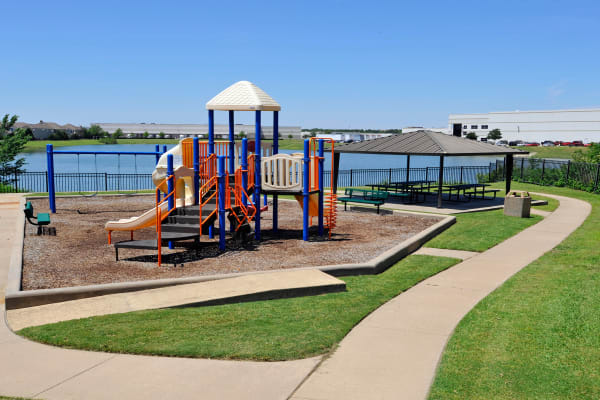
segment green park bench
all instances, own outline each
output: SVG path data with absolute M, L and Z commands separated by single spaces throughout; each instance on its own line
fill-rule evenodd
M 388 192 L 384 191 L 379 191 L 373 190 L 363 189 L 345 188 L 345 197 L 338 198 L 338 201 L 344 202 L 344 210 L 347 210 L 347 202 L 362 204 L 368 204 L 377 206 L 377 214 L 379 214 L 380 206 L 385 203 L 389 196 Z
M 45 234 L 47 233 L 51 235 L 56 236 L 56 228 L 52 227 L 47 227 L 51 222 L 49 213 L 38 213 L 36 217 L 34 214 L 34 209 L 32 203 L 28 200 L 24 209 L 25 216 L 29 223 L 38 227 L 37 232 L 38 235 Z

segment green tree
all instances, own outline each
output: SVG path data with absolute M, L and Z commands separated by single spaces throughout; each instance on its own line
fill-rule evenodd
M 585 151 L 579 150 L 575 151 L 572 157 L 574 161 L 578 162 L 593 163 L 600 163 L 600 143 L 591 143 L 590 147 Z
M 241 131 L 238 136 L 241 138 L 246 138 L 247 136 L 244 131 Z
M 159 138 L 162 139 L 166 138 L 165 137 L 165 133 L 161 131 L 159 134 Z
M 123 132 L 121 128 L 119 128 L 112 134 L 112 138 L 117 139 L 123 137 Z
M 502 135 L 500 129 L 496 129 L 498 128 L 491 130 L 488 134 L 487 138 L 490 139 L 494 140 L 498 140 L 502 138 Z
M 466 138 L 472 140 L 477 140 L 477 136 L 475 132 L 469 132 L 466 134 Z
M 10 133 L 18 119 L 18 115 L 9 116 L 9 114 L 5 114 L 0 124 L 0 175 L 4 176 L 18 172 L 21 172 L 26 160 L 22 158 L 17 158 L 17 155 L 22 152 L 26 144 L 31 138 L 30 133 L 24 128 L 19 128 Z M 11 184 L 8 180 L 0 183 L 1 184 Z
M 288 136 L 289 139 L 292 139 L 293 137 L 292 133 L 291 135 L 290 133 Z
M 93 138 L 98 138 L 102 137 L 106 134 L 105 133 L 102 128 L 98 125 L 92 125 L 87 129 L 87 133 L 88 137 Z
M 146 139 L 149 137 L 149 133 L 150 132 L 146 131 L 143 133 L 143 138 L 147 138 Z

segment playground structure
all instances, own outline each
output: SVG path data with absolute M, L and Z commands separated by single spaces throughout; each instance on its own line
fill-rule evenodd
M 234 239 L 246 241 L 253 231 L 255 240 L 261 241 L 261 196 L 272 195 L 272 230 L 278 232 L 278 196 L 293 195 L 303 209 L 303 240 L 309 241 L 309 227 L 317 217 L 318 235 L 323 236 L 327 227 L 329 238 L 336 224 L 336 196 L 333 190 L 325 194 L 323 181 L 324 161 L 324 142 L 330 142 L 333 163 L 333 140 L 314 138 L 304 140 L 304 153 L 279 154 L 278 112 L 282 108 L 270 96 L 250 82 L 241 81 L 224 90 L 207 103 L 209 125 L 208 140 L 184 139 L 170 151 L 142 152 L 56 152 L 48 145 L 48 165 L 50 208 L 56 213 L 56 203 L 54 189 L 54 154 L 122 154 L 153 155 L 158 159 L 152 177 L 156 190 L 156 206 L 139 216 L 106 223 L 109 245 L 112 241 L 112 231 L 130 231 L 130 240 L 114 243 L 117 258 L 119 248 L 154 249 L 158 251 L 158 265 L 162 264 L 161 247 L 174 248 L 174 242 L 192 240 L 198 243 L 203 235 L 219 235 L 219 249 L 224 252 L 226 245 L 226 220 L 230 221 L 229 230 Z M 234 134 L 234 111 L 255 111 L 255 141 L 253 150 L 248 139 L 243 139 L 240 146 L 236 146 Z M 261 138 L 261 111 L 273 111 L 273 143 L 271 155 L 263 157 Z M 214 110 L 228 111 L 229 120 L 229 141 L 214 141 Z M 154 226 L 156 230 L 157 240 L 134 240 L 133 231 Z M 218 219 L 218 232 L 214 227 Z

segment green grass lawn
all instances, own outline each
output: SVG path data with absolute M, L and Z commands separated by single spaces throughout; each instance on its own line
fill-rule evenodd
M 90 139 L 79 139 L 77 140 L 41 140 L 29 141 L 26 145 L 24 151 L 26 152 L 45 151 L 46 147 L 46 144 L 53 144 L 54 147 L 76 146 L 89 145 L 102 145 L 98 140 Z M 175 144 L 179 143 L 180 139 L 118 139 L 116 144 L 155 144 L 164 145 Z M 279 139 L 279 149 L 295 150 L 299 150 L 303 149 L 303 140 L 297 139 Z M 263 139 L 263 143 L 272 143 L 272 140 L 267 140 Z
M 455 224 L 424 245 L 427 247 L 472 251 L 484 251 L 494 246 L 524 229 L 540 221 L 542 217 L 533 215 L 529 218 L 521 218 L 504 216 L 502 209 L 491 211 L 457 214 Z
M 88 318 L 23 329 L 18 333 L 35 341 L 66 347 L 110 352 L 208 358 L 270 360 L 284 360 L 304 358 L 328 352 L 364 317 L 379 306 L 422 280 L 456 264 L 459 260 L 450 258 L 413 255 L 402 260 L 380 275 L 344 277 L 348 291 L 315 296 L 206 307 L 196 307 L 153 310 Z
M 570 189 L 520 184 L 514 184 L 515 189 L 544 192 L 578 198 L 592 203 L 593 211 L 583 225 L 558 246 L 519 272 L 481 302 L 460 322 L 444 353 L 429 399 L 599 399 L 600 395 L 600 254 L 597 247 L 600 242 L 600 196 Z
M 531 153 L 536 153 L 529 157 L 538 158 L 550 158 L 567 159 L 571 159 L 576 151 L 580 150 L 583 152 L 587 152 L 588 148 L 586 147 L 564 147 L 560 146 L 548 147 L 541 146 L 535 147 L 517 146 L 513 148 L 527 151 Z

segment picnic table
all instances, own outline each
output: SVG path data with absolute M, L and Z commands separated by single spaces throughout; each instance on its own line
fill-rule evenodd
M 436 182 L 432 180 L 419 180 L 415 181 L 406 181 L 377 184 L 373 184 L 369 185 L 372 190 L 387 191 L 391 197 L 400 197 L 409 201 L 407 202 L 413 203 L 418 202 L 419 195 L 423 195 L 423 201 L 425 201 L 425 196 L 430 193 L 431 185 Z

